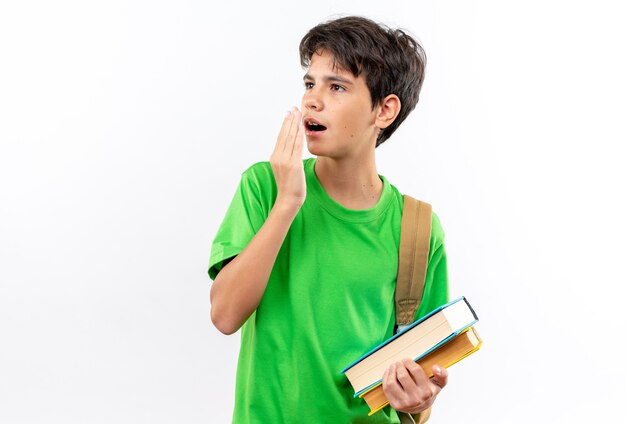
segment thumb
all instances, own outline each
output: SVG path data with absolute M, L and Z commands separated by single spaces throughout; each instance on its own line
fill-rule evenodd
M 433 377 L 430 379 L 432 383 L 436 385 L 440 388 L 444 388 L 447 384 L 448 380 L 448 373 L 446 368 L 437 365 L 432 366 L 433 373 Z

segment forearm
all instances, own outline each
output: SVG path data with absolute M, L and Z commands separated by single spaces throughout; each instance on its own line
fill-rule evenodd
M 232 334 L 238 330 L 258 306 L 265 291 L 274 263 L 288 231 L 299 209 L 297 205 L 276 202 L 265 222 L 243 251 L 238 255 L 219 272 L 212 285 L 210 294 L 211 306 L 211 320 L 218 330 L 225 334 Z

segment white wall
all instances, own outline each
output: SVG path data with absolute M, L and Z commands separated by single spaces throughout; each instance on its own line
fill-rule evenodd
M 432 423 L 611 422 L 607 417 L 623 415 L 620 403 L 626 394 L 626 372 L 618 347 L 624 319 L 624 168 L 625 67 L 622 43 L 626 35 L 615 2 L 530 1 L 524 2 L 481 1 L 393 2 L 319 0 L 315 2 L 108 1 L 2 2 L 0 12 L 0 423 L 229 423 L 239 336 L 224 337 L 210 325 L 209 280 L 206 271 L 211 241 L 243 170 L 254 162 L 268 159 L 284 112 L 301 101 L 302 85 L 296 45 L 310 27 L 337 14 L 359 14 L 411 30 L 424 44 L 429 62 L 420 105 L 378 154 L 379 171 L 401 190 L 434 203 L 446 231 L 453 296 L 466 295 L 482 318 L 477 327 L 485 342 L 482 350 L 450 370 L 450 383 L 438 399 Z

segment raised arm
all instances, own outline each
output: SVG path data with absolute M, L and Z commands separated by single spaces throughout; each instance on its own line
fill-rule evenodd
M 211 320 L 218 330 L 225 334 L 235 333 L 258 307 L 268 282 L 270 274 L 281 246 L 291 225 L 306 197 L 306 187 L 302 157 L 304 132 L 301 120 L 301 113 L 294 107 L 285 117 L 270 162 L 278 189 L 277 199 L 265 222 L 248 244 L 236 257 L 221 269 L 214 281 L 210 291 L 211 311 Z

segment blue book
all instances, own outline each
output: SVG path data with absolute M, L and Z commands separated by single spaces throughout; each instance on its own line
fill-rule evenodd
M 450 340 L 477 322 L 478 317 L 464 296 L 432 311 L 354 361 L 342 370 L 354 388 L 356 397 L 380 383 L 385 370 L 392 364 L 406 358 L 410 358 L 416 361 Z

